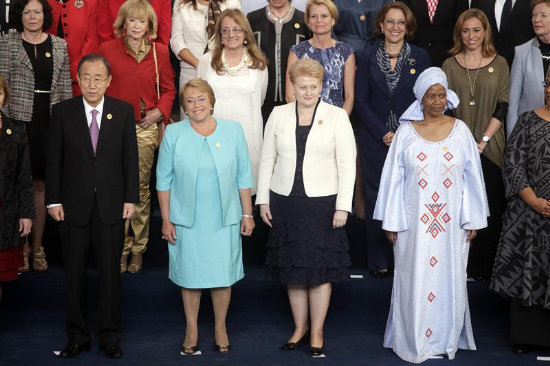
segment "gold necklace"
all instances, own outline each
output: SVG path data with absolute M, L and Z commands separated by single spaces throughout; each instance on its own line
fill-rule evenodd
M 483 60 L 483 57 L 480 59 L 474 79 L 473 84 L 472 83 L 470 75 L 468 66 L 466 62 L 465 56 L 463 56 L 464 64 L 465 64 L 468 78 L 470 91 L 470 97 L 469 104 L 470 106 L 474 106 L 476 105 L 476 101 L 474 97 L 475 86 L 480 68 L 481 64 Z

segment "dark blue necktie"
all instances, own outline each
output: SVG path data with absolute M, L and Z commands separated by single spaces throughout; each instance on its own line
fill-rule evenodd
M 501 19 L 500 23 L 499 32 L 502 32 L 510 19 L 512 10 L 512 0 L 506 0 L 503 7 L 501 15 Z

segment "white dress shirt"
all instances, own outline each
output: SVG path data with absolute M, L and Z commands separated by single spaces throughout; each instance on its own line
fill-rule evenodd
M 88 127 L 89 128 L 91 124 L 92 120 L 92 110 L 95 110 L 94 109 L 98 111 L 96 118 L 99 130 L 101 127 L 101 121 L 104 103 L 104 98 L 103 96 L 99 104 L 96 107 L 92 107 L 83 97 L 83 100 Z

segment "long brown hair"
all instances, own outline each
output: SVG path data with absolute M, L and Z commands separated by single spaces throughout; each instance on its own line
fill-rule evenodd
M 224 18 L 228 17 L 235 21 L 239 27 L 243 30 L 245 46 L 252 61 L 252 65 L 249 66 L 250 69 L 257 69 L 264 70 L 267 66 L 267 60 L 265 55 L 258 47 L 249 23 L 246 17 L 242 11 L 238 9 L 226 9 L 221 14 L 216 24 L 214 37 L 215 47 L 213 51 L 211 66 L 219 75 L 223 74 L 223 66 L 221 58 L 223 47 L 221 39 L 221 24 Z
M 494 46 L 491 28 L 487 17 L 484 12 L 475 8 L 463 12 L 459 17 L 455 25 L 453 33 L 453 47 L 449 51 L 450 54 L 454 56 L 464 51 L 465 46 L 462 41 L 461 34 L 464 23 L 471 18 L 475 18 L 479 20 L 484 28 L 485 34 L 482 44 L 482 53 L 483 57 L 491 57 L 497 54 Z

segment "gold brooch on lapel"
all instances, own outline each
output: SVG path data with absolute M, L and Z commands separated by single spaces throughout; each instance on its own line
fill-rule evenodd
M 493 73 L 494 72 L 494 68 L 493 67 L 489 67 L 488 70 L 489 73 Z
M 217 144 L 215 145 L 217 149 L 220 149 L 221 148 L 221 144 L 218 142 L 219 143 L 215 143 Z
M 74 6 L 78 9 L 79 9 L 84 6 L 84 1 L 82 0 L 75 0 L 74 2 Z
M 113 116 L 111 115 L 113 114 L 108 113 L 110 114 L 107 114 L 106 118 L 109 120 L 111 120 Z
M 416 74 L 416 70 L 413 68 L 410 69 L 410 74 L 412 75 Z
M 6 133 L 7 135 L 11 135 L 12 133 L 11 129 L 6 129 Z
M 361 21 L 364 21 L 366 18 L 367 17 L 363 14 L 359 17 Z
M 51 56 L 51 53 L 49 52 L 45 52 L 45 56 L 48 58 L 52 57 Z
M 318 123 L 320 125 L 322 125 L 324 123 L 323 120 L 319 120 Z
M 295 28 L 298 29 L 300 28 L 300 24 L 296 22 L 294 25 Z

